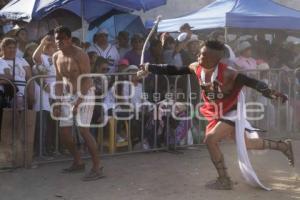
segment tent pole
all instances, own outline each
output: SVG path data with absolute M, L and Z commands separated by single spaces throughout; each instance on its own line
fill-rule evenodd
M 84 42 L 85 38 L 84 22 L 84 18 L 85 8 L 85 0 L 81 0 L 81 21 L 82 25 L 81 38 L 82 36 L 81 41 Z
M 228 27 L 225 27 L 225 36 L 224 34 L 225 39 L 225 43 L 228 43 Z
M 114 17 L 114 23 L 115 29 L 114 30 L 115 34 L 115 38 L 112 39 L 115 40 L 116 40 L 117 36 L 118 32 L 117 34 L 116 25 L 116 14 Z

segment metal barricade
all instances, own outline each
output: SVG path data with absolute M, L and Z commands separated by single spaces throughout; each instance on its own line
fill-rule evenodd
M 39 137 L 38 147 L 38 152 L 36 152 L 39 160 L 43 160 L 44 159 L 43 150 L 45 147 L 43 146 L 44 142 L 44 135 L 43 131 L 45 130 L 44 123 L 45 120 L 43 115 L 44 109 L 42 105 L 45 100 L 43 94 L 44 90 L 42 89 L 45 87 L 44 83 L 44 79 L 49 78 L 55 78 L 55 76 L 43 75 L 38 75 L 30 78 L 27 82 L 25 89 L 25 115 L 23 124 L 24 128 L 25 142 L 25 156 L 26 154 L 30 155 L 32 153 L 28 153 L 33 150 L 30 150 L 28 145 L 29 143 L 28 140 L 28 136 L 32 134 L 27 132 L 28 131 L 26 127 L 29 122 L 28 97 L 29 93 L 28 92 L 30 85 L 32 83 L 35 90 L 34 92 L 36 92 L 37 91 L 35 87 L 39 86 L 39 103 L 39 110 L 34 111 L 39 112 L 39 116 L 36 116 L 39 118 L 36 118 L 35 122 L 39 122 L 38 126 L 39 128 L 38 133 L 36 131 L 36 123 L 33 124 L 35 124 L 34 131 L 34 143 L 36 143 L 35 138 L 38 134 Z M 55 152 L 54 152 L 57 156 L 58 152 L 58 148 L 59 144 L 58 137 L 58 129 L 56 125 L 55 130 L 55 139 L 56 137 L 55 146 Z M 33 164 L 29 158 L 29 162 L 25 163 L 25 167 L 29 167 Z M 30 144 L 31 145 L 35 146 L 34 144 Z
M 297 74 L 300 73 L 300 69 L 294 70 L 293 73 L 289 72 L 289 81 L 285 82 L 287 75 L 281 70 L 274 69 L 270 70 L 260 70 L 242 71 L 249 74 L 260 80 L 266 79 L 267 83 L 274 89 L 287 93 L 290 98 L 289 102 L 283 106 L 276 102 L 267 99 L 264 105 L 266 118 L 256 121 L 251 121 L 258 126 L 263 124 L 268 132 L 265 136 L 270 138 L 287 137 L 296 139 L 299 135 L 299 126 L 296 119 L 299 97 L 299 90 L 294 86 L 293 81 L 297 80 Z M 158 143 L 160 135 L 159 129 L 160 125 L 158 120 L 155 121 L 153 128 L 153 143 L 150 148 L 144 149 L 143 145 L 146 138 L 145 134 L 147 114 L 144 109 L 141 114 L 140 128 L 140 143 L 141 147 L 138 149 L 131 149 L 132 145 L 128 144 L 128 149 L 125 151 L 106 153 L 104 143 L 104 135 L 107 134 L 102 127 L 98 127 L 97 131 L 98 135 L 97 140 L 101 154 L 101 156 L 106 156 L 144 152 L 166 150 L 175 150 L 178 148 L 183 148 L 198 145 L 203 145 L 201 142 L 204 135 L 205 125 L 203 121 L 199 120 L 197 122 L 200 128 L 198 137 L 193 144 L 183 143 L 178 146 L 176 138 L 170 127 L 171 113 L 167 112 L 166 117 L 164 135 L 164 141 L 162 145 Z M 154 114 L 154 120 L 158 117 L 157 109 L 160 108 L 158 105 L 159 100 L 154 100 L 158 92 L 164 87 L 167 94 L 173 94 L 173 98 L 177 96 L 179 76 L 175 77 L 173 86 L 169 76 L 165 76 L 151 75 L 153 77 L 143 78 L 142 83 L 142 92 L 143 96 L 151 87 L 152 99 L 154 103 L 150 104 L 157 110 Z M 90 77 L 97 75 L 115 82 L 126 81 L 131 82 L 135 73 L 111 73 L 109 74 L 86 74 Z M 191 83 L 191 77 L 188 75 L 185 80 L 187 83 L 184 91 L 186 96 L 184 103 L 191 105 L 192 94 Z M 59 155 L 60 146 L 59 139 L 59 129 L 57 124 L 54 132 L 56 136 L 55 149 L 56 155 Z M 254 89 L 247 90 L 248 96 L 253 97 L 255 102 L 259 102 L 261 96 Z M 132 133 L 131 132 L 133 125 L 131 120 L 125 120 L 126 124 L 124 129 L 128 130 L 127 136 L 130 141 Z M 55 156 L 55 159 L 50 161 L 41 159 L 37 163 L 55 162 L 63 160 L 69 160 L 70 158 L 63 156 Z M 40 146 L 38 157 L 42 158 L 42 151 L 43 147 L 41 138 L 42 134 L 42 127 L 43 119 L 41 119 L 39 132 L 40 136 L 39 146 Z M 39 79 L 42 85 L 42 80 L 51 76 L 36 76 L 29 80 L 27 85 L 31 82 Z M 193 109 L 187 109 L 187 115 L 191 116 L 192 112 L 197 113 L 199 108 L 191 106 Z M 166 98 L 166 110 L 172 107 L 171 99 Z M 117 133 L 119 121 L 117 120 L 112 126 L 115 133 Z M 115 103 L 118 103 L 119 95 L 115 99 Z M 197 99 L 200 95 L 200 88 L 197 94 Z M 146 103 L 144 98 L 142 98 L 142 104 Z M 191 124 L 192 119 L 185 122 Z M 131 103 L 131 99 L 128 97 L 128 103 Z M 116 134 L 113 139 L 116 143 Z M 43 97 L 41 94 L 40 98 L 41 102 Z M 284 86 L 286 91 L 282 91 Z M 43 118 L 41 114 L 38 117 Z M 103 100 L 105 94 L 101 99 Z M 170 141 L 173 136 L 174 138 Z M 28 151 L 26 146 L 26 151 Z
M 296 117 L 295 114 L 297 101 L 295 83 L 296 77 L 296 73 L 299 72 L 299 69 L 294 70 L 278 69 L 271 69 L 269 70 L 245 70 L 241 72 L 251 76 L 259 80 L 266 82 L 270 88 L 283 93 L 288 96 L 289 100 L 284 104 L 279 101 L 270 100 L 264 97 L 255 90 L 250 88 L 242 91 L 246 91 L 246 96 L 249 98 L 245 100 L 252 101 L 256 103 L 262 103 L 264 106 L 264 119 L 251 121 L 252 124 L 267 131 L 266 133 L 266 137 L 273 138 L 291 138 L 296 139 L 300 130 L 296 127 L 295 122 Z
M 293 121 L 292 128 L 292 132 L 295 133 L 291 136 L 295 139 L 300 139 L 300 102 L 300 68 L 297 68 L 294 72 L 294 76 L 295 78 L 293 94 L 294 94 L 294 102 L 292 110 L 291 109 L 292 113 L 291 115 L 292 117 L 292 123 Z
M 0 162 L 4 164 L 6 166 L 0 166 L 0 169 L 4 168 L 4 169 L 8 168 L 12 168 L 19 167 L 16 163 L 16 150 L 17 152 L 16 142 L 16 101 L 11 101 L 13 102 L 12 107 L 12 118 L 11 120 L 12 124 L 10 136 L 11 136 L 10 142 L 6 137 L 6 142 L 2 141 L 4 140 L 2 129 L 3 125 L 2 122 L 7 123 L 9 123 L 3 120 L 3 109 L 2 107 L 0 108 L 2 113 L 1 123 L 1 128 L 0 132 L 2 132 L 0 136 L 2 137 L 1 143 L 0 143 L 3 148 L 5 148 L 5 146 L 8 146 L 8 148 L 11 148 L 11 158 L 6 158 L 7 154 L 1 157 L 5 159 L 6 160 L 0 161 Z M 13 99 L 16 99 L 16 93 L 17 89 L 15 84 L 10 80 L 6 78 L 2 77 L 1 76 L 0 80 L 4 81 L 12 87 L 13 91 Z M 6 162 L 9 161 L 9 163 Z M 1 148 L 0 150 L 1 152 Z
M 207 122 L 201 114 L 199 109 L 203 102 L 202 98 L 201 100 L 201 95 L 202 91 L 199 85 L 199 81 L 195 75 L 187 75 L 187 89 L 186 89 L 188 93 L 187 98 L 188 96 L 186 103 L 189 104 L 192 109 L 188 109 L 188 117 L 189 115 L 190 119 L 186 120 L 186 123 L 189 123 L 190 129 L 189 127 L 185 144 L 179 146 L 182 148 L 189 147 L 193 147 L 204 146 L 203 139 L 204 141 L 205 135 L 205 131 L 207 123 Z
M 50 160 L 43 155 L 43 150 L 44 146 L 42 136 L 43 138 L 43 123 L 44 119 L 40 111 L 38 118 L 40 118 L 39 123 L 39 129 L 37 134 L 39 134 L 39 150 L 37 159 L 37 163 L 42 163 L 55 162 L 63 160 L 68 160 L 71 158 L 61 155 L 61 146 L 59 140 L 59 129 L 57 124 L 55 130 L 56 139 L 55 146 L 54 159 Z M 164 146 L 158 146 L 157 142 L 158 134 L 157 127 L 157 123 L 155 123 L 155 129 L 153 132 L 154 136 L 154 145 L 149 149 L 145 149 L 141 148 L 136 150 L 132 150 L 130 146 L 126 152 L 123 151 L 121 152 L 115 152 L 111 154 L 108 154 L 103 151 L 104 147 L 103 130 L 102 134 L 98 135 L 98 142 L 100 151 L 102 156 L 117 155 L 127 153 L 133 153 L 164 150 L 167 150 L 168 146 L 168 136 L 165 136 L 166 140 Z M 105 74 L 105 76 L 116 81 L 120 81 L 124 79 L 124 75 L 127 81 L 131 81 L 134 73 L 112 73 L 108 74 Z M 51 76 L 40 75 L 31 78 L 27 83 L 26 92 L 28 89 L 28 84 L 35 82 L 40 82 L 40 90 L 43 90 L 43 79 L 48 78 L 55 77 Z M 145 113 L 146 112 L 142 112 L 141 133 L 141 139 L 140 141 L 142 146 L 144 138 Z M 154 80 L 153 85 L 149 85 L 154 88 L 154 94 L 156 94 L 161 86 L 158 80 L 158 76 L 155 76 Z M 143 92 L 145 92 L 145 85 L 152 84 L 146 79 L 144 79 L 142 84 Z M 168 87 L 166 92 L 170 91 L 168 86 L 169 84 L 167 77 L 162 77 L 164 78 L 165 84 Z M 131 120 L 128 120 L 126 129 L 131 130 Z M 118 122 L 113 124 L 115 133 L 117 130 L 117 126 Z M 40 102 L 44 101 L 43 100 L 43 96 L 40 91 Z M 27 110 L 25 110 L 25 122 L 27 119 Z M 85 76 L 89 76 L 91 77 L 96 74 L 85 74 Z M 25 132 L 28 130 L 24 129 L 25 135 L 29 135 Z M 28 147 L 26 145 L 25 151 L 28 151 Z M 167 133 L 169 128 L 167 122 L 167 129 Z M 28 105 L 27 99 L 25 104 Z M 101 130 L 96 132 L 101 133 Z M 129 138 L 131 134 L 129 131 Z M 88 155 L 83 157 L 89 157 Z M 116 140 L 116 138 L 113 139 Z
M 180 88 L 187 92 L 185 93 L 183 92 L 185 96 L 185 100 L 182 104 L 187 105 L 186 116 L 187 116 L 185 120 L 184 121 L 186 127 L 189 127 L 186 133 L 186 137 L 179 145 L 178 147 L 177 142 L 175 142 L 175 149 L 195 146 L 204 145 L 202 142 L 204 134 L 200 133 L 204 133 L 205 127 L 199 125 L 202 123 L 201 120 L 197 120 L 197 127 L 200 127 L 200 130 L 197 131 L 197 140 L 194 141 L 193 136 L 192 128 L 195 115 L 192 113 L 198 112 L 196 105 L 200 100 L 200 88 L 197 80 L 193 80 L 193 77 L 190 75 L 186 75 L 184 76 L 176 76 L 175 83 L 175 97 L 179 97 L 178 93 L 177 93 L 179 85 L 183 85 L 184 89 L 182 87 Z M 180 79 L 184 80 L 180 82 Z M 192 86 L 196 86 L 197 87 L 192 87 Z M 184 84 L 182 83 L 187 82 Z
M 163 76 L 153 75 L 152 77 L 148 78 L 144 78 L 142 81 L 142 90 L 143 96 L 148 98 L 142 98 L 142 105 L 147 104 L 146 102 L 150 103 L 151 108 L 154 108 L 154 112 L 150 115 L 152 115 L 155 122 L 154 124 L 153 139 L 153 144 L 150 145 L 150 149 L 146 148 L 146 149 L 143 148 L 145 139 L 145 129 L 146 119 L 145 117 L 146 113 L 142 111 L 141 132 L 141 137 L 142 151 L 147 150 L 154 151 L 161 150 L 165 150 L 168 148 L 169 140 L 168 135 L 169 125 L 167 121 L 166 126 L 166 130 L 164 134 L 166 134 L 164 147 L 161 147 L 161 145 L 157 143 L 159 138 L 158 131 L 159 127 L 157 118 L 159 117 L 158 114 L 159 107 L 157 103 L 161 102 L 163 93 L 169 93 L 170 90 L 169 85 L 170 85 L 167 76 Z M 129 81 L 131 81 L 132 77 L 133 74 L 128 73 L 125 75 L 129 76 Z M 163 85 L 166 86 L 165 91 L 161 91 L 161 88 Z M 131 121 L 129 121 L 129 128 L 131 124 L 130 123 Z M 169 118 L 167 115 L 167 120 L 168 122 Z M 165 80 L 165 83 L 161 82 Z M 120 74 L 115 74 L 118 75 Z M 145 92 L 147 91 L 148 93 Z M 147 144 L 146 147 L 148 146 Z
M 299 134 L 300 130 L 299 123 L 299 117 L 295 116 L 300 112 L 299 90 L 299 83 L 300 68 L 297 69 L 285 71 L 281 69 L 261 70 L 245 70 L 240 72 L 259 80 L 264 81 L 268 84 L 270 88 L 281 92 L 285 94 L 289 97 L 289 101 L 284 104 L 282 104 L 278 101 L 268 99 L 264 97 L 254 89 L 244 87 L 243 91 L 247 93 L 246 96 L 248 96 L 248 101 L 253 101 L 253 103 L 259 103 L 261 100 L 264 107 L 264 117 L 259 120 L 255 120 L 249 121 L 256 127 L 261 128 L 266 131 L 262 136 L 269 138 L 284 138 L 299 139 Z M 201 136 L 200 132 L 205 130 L 205 126 L 202 119 L 198 121 L 200 125 L 199 136 L 200 138 Z M 253 118 L 257 117 L 262 114 L 258 112 L 251 116 Z M 190 145 L 181 145 L 175 148 L 195 146 L 196 145 Z M 298 91 L 296 87 L 295 80 L 298 80 Z M 190 83 L 187 92 L 191 92 Z M 194 112 L 198 112 L 195 107 Z M 298 73 L 298 79 L 296 78 Z

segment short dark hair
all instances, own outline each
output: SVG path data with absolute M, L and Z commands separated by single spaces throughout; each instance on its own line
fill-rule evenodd
M 109 64 L 109 61 L 105 58 L 101 56 L 98 56 L 94 64 L 94 66 L 92 66 L 92 73 L 96 73 L 97 69 L 97 67 L 98 69 L 100 65 L 105 64 Z
M 135 33 L 131 38 L 131 44 L 133 41 L 140 40 L 144 41 L 144 36 L 140 33 Z
M 216 39 L 220 36 L 224 36 L 224 32 L 220 30 L 218 30 L 213 32 L 209 35 L 211 40 L 218 40 Z
M 63 33 L 69 38 L 73 37 L 72 36 L 71 30 L 67 27 L 63 26 L 58 26 L 60 27 L 55 28 L 54 33 L 59 34 Z
M 16 39 L 9 37 L 4 37 L 0 44 L 0 48 L 2 49 L 12 44 L 17 45 L 17 43 Z
M 162 46 L 162 42 L 160 40 L 156 39 L 152 40 L 150 43 L 150 47 L 149 48 L 151 52 L 155 47 L 159 46 Z
M 165 40 L 163 48 L 166 48 L 166 45 L 169 44 L 176 44 L 176 43 L 175 39 L 171 36 L 168 36 Z
M 221 51 L 225 51 L 225 47 L 224 43 L 221 42 L 217 40 L 207 40 L 206 42 L 205 40 L 204 46 L 205 46 L 213 50 Z
M 105 58 L 101 56 L 98 56 L 95 63 L 96 66 L 106 63 L 107 64 L 109 64 L 109 61 Z
M 81 44 L 81 40 L 77 37 L 72 37 L 71 39 L 73 44 L 77 45 L 78 46 L 82 45 Z
M 17 37 L 20 33 L 22 31 L 28 32 L 27 31 L 23 26 L 22 28 L 20 28 L 16 31 L 15 36 Z
M 52 29 L 45 35 L 54 36 L 54 29 Z
M 121 37 L 129 37 L 129 33 L 126 31 L 120 31 L 118 34 L 118 38 Z

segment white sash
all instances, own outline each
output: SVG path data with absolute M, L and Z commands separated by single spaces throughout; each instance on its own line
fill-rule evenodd
M 238 157 L 239 165 L 241 171 L 243 176 L 250 185 L 257 187 L 259 187 L 268 191 L 272 190 L 271 189 L 263 185 L 258 178 L 250 162 L 245 142 L 245 127 L 247 123 L 246 119 L 245 118 L 246 114 L 245 99 L 243 92 L 241 91 L 238 98 L 238 103 L 237 110 L 238 116 L 236 121 L 235 122 L 235 132 Z

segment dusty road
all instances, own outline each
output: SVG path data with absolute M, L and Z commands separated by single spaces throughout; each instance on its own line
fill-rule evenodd
M 258 154 L 251 154 L 251 159 L 254 167 L 261 181 L 267 185 L 272 187 L 274 191 L 268 192 L 247 186 L 240 174 L 236 159 L 235 146 L 231 144 L 226 144 L 221 147 L 225 153 L 225 159 L 233 179 L 238 182 L 233 191 L 215 191 L 204 189 L 205 182 L 215 178 L 216 173 L 209 159 L 207 150 L 203 147 L 195 150 L 184 150 L 183 154 L 157 153 L 148 153 L 104 158 L 103 162 L 105 169 L 106 178 L 92 182 L 81 182 L 82 174 L 60 174 L 61 168 L 68 166 L 70 163 L 60 163 L 43 165 L 35 169 L 26 170 L 22 169 L 7 173 L 0 173 L 0 199 L 3 200 L 221 200 L 256 200 L 260 199 L 267 200 L 277 200 L 300 199 L 300 169 L 296 160 L 296 168 L 289 167 L 285 158 L 281 153 L 269 151 L 265 151 Z M 295 157 L 300 159 L 300 141 L 296 141 L 294 145 Z

